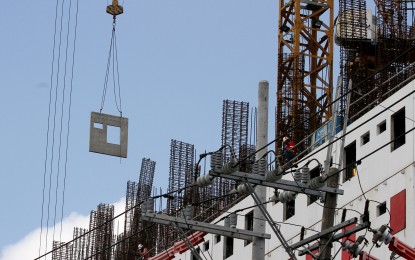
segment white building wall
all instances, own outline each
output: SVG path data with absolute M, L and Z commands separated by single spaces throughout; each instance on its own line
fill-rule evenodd
M 358 217 L 363 213 L 366 200 L 362 194 L 360 183 L 367 199 L 385 203 L 390 210 L 390 198 L 406 188 L 406 228 L 394 236 L 415 247 L 415 222 L 414 218 L 415 210 L 415 190 L 414 186 L 415 172 L 415 132 L 413 131 L 406 135 L 405 144 L 394 151 L 388 145 L 366 158 L 365 157 L 391 140 L 392 133 L 391 116 L 400 109 L 405 107 L 405 130 L 408 131 L 415 127 L 415 115 L 414 99 L 415 81 L 412 82 L 366 114 L 348 126 L 348 134 L 345 139 L 345 147 L 356 140 L 356 160 L 362 159 L 361 164 L 357 166 L 360 185 L 357 176 L 343 182 L 342 173 L 340 177 L 340 189 L 344 190 L 344 195 L 338 195 L 338 208 L 348 208 L 346 220 L 354 217 Z M 266 207 L 275 221 L 283 222 L 280 227 L 281 232 L 290 245 L 299 241 L 301 226 L 307 227 L 305 237 L 315 234 L 320 230 L 321 219 L 323 210 L 316 202 L 307 206 L 307 195 L 299 194 L 296 200 L 295 215 L 287 220 L 283 221 L 283 211 L 284 205 L 280 203 L 268 203 Z M 266 241 L 266 259 L 289 259 L 288 255 L 277 239 L 271 228 L 267 225 L 266 232 L 272 235 L 271 239 Z M 378 228 L 384 224 L 389 224 L 389 213 L 377 216 L 378 203 L 370 201 L 369 208 L 371 227 Z M 252 244 L 244 246 L 244 241 L 234 239 L 234 254 L 227 259 L 231 260 L 240 259 L 250 259 Z M 223 246 L 225 238 L 215 245 L 214 236 L 210 234 L 205 237 L 205 241 L 210 241 L 209 253 L 213 259 L 223 259 L 224 250 Z M 370 253 L 380 259 L 389 259 L 390 253 L 386 246 L 384 245 L 379 248 L 374 247 Z M 247 208 L 254 205 L 253 201 L 249 196 L 221 216 L 218 220 L 229 213 L 239 209 Z M 238 228 L 245 229 L 244 216 L 253 208 L 238 212 Z M 311 157 L 316 159 L 323 165 L 326 157 L 326 148 Z M 333 150 L 334 162 L 338 162 L 340 149 L 336 144 Z M 356 233 L 356 237 L 366 234 L 366 238 L 371 241 L 373 235 L 365 230 Z M 361 137 L 368 132 L 370 133 L 370 141 L 362 146 Z M 378 125 L 386 120 L 386 131 L 378 134 Z M 175 257 L 179 259 L 191 259 L 189 251 Z M 341 220 L 341 211 L 337 211 L 334 224 L 339 224 Z M 340 249 L 340 243 L 333 243 L 333 255 Z M 273 194 L 273 189 L 268 189 L 267 193 L 270 198 Z M 310 169 L 318 165 L 313 161 L 310 165 Z M 292 180 L 292 176 L 288 174 L 283 178 Z M 371 243 L 363 250 L 370 251 Z M 207 252 L 204 252 L 207 259 L 211 259 Z M 335 259 L 341 259 L 341 251 Z M 408 96 L 398 103 L 398 101 L 407 94 Z M 300 167 L 308 160 L 299 163 Z M 392 107 L 383 112 L 390 104 Z M 217 223 L 223 226 L 223 220 Z M 200 244 L 201 249 L 203 253 L 203 244 Z M 304 256 L 297 259 L 305 259 Z M 337 136 L 341 136 L 341 131 Z

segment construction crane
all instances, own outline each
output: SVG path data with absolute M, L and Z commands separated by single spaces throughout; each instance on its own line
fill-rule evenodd
M 290 129 L 295 128 L 289 134 L 299 150 L 306 148 L 311 140 L 307 137 L 323 124 L 328 121 L 332 113 L 331 107 L 327 105 L 332 101 L 333 83 L 333 35 L 332 31 L 334 20 L 333 0 L 318 0 L 313 1 L 303 0 L 293 0 L 287 1 L 279 0 L 278 59 L 277 106 L 276 113 L 276 137 L 286 134 Z M 276 149 L 280 152 L 282 140 L 278 138 Z M 316 116 L 310 117 L 316 113 Z

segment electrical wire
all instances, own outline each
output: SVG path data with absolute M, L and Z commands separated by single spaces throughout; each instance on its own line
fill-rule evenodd
M 39 257 L 41 253 L 42 241 L 43 227 L 44 209 L 45 199 L 46 181 L 47 167 L 49 144 L 50 121 L 51 115 L 52 93 L 53 85 L 54 69 L 55 57 L 56 41 L 57 25 L 58 11 L 59 1 L 56 1 L 55 12 L 54 26 L 53 45 L 50 80 L 49 100 L 48 111 L 48 119 L 47 124 L 46 143 L 45 153 L 44 168 L 43 181 L 42 196 L 41 219 L 40 227 L 41 226 L 40 230 L 39 245 Z
M 61 58 L 62 36 L 63 26 L 64 8 L 65 0 L 62 0 L 60 22 L 59 40 L 58 49 L 57 68 L 56 77 L 55 94 L 53 116 L 52 140 L 51 153 L 50 167 L 49 178 L 49 184 L 48 196 L 47 211 L 46 232 L 45 241 L 46 239 L 45 248 L 45 252 L 47 252 L 48 237 L 49 229 L 47 228 L 49 225 L 50 214 L 51 196 L 52 185 L 53 167 L 54 157 L 55 141 L 56 121 L 57 109 L 58 91 L 59 85 L 60 63 Z M 59 153 L 60 155 L 60 150 Z
M 72 241 L 67 242 L 56 248 L 34 259 L 35 260 L 42 259 L 40 258 L 45 257 L 53 252 L 58 250 L 80 238 L 106 225 L 112 221 L 132 210 L 140 206 L 144 201 L 141 201 L 137 203 L 137 204 L 115 216 L 99 225 L 86 232 L 82 235 L 78 237 L 71 240 Z M 153 199 L 164 197 L 170 194 L 179 190 L 183 190 L 192 186 L 194 185 L 190 185 L 190 186 L 160 195 L 151 197 Z
M 389 220 L 387 224 L 387 226 L 389 226 L 391 219 L 391 215 L 390 210 L 386 206 L 385 204 L 385 208 L 388 212 L 389 216 Z M 378 203 L 380 205 L 384 204 L 380 202 L 375 200 L 368 200 L 376 203 Z
M 191 228 L 188 222 L 187 223 L 187 219 L 185 215 L 184 216 L 184 211 L 182 212 L 183 214 L 183 219 L 185 220 L 186 224 L 189 228 L 190 230 Z M 206 256 L 204 255 L 203 251 L 201 251 L 204 258 L 207 260 Z M 194 233 L 192 231 L 191 235 L 193 239 L 194 237 Z M 180 193 L 181 193 L 181 191 L 177 192 Z M 179 231 L 180 233 L 180 230 Z
M 415 126 L 404 133 L 395 138 L 381 146 L 376 149 L 368 154 L 362 157 L 358 160 L 356 161 L 361 161 L 365 159 L 374 154 L 380 150 L 394 142 L 396 140 L 415 130 Z M 325 181 L 330 178 L 338 174 L 347 168 L 353 166 L 354 163 L 352 163 L 337 171 L 331 175 L 326 177 L 323 181 Z
M 345 134 L 340 136 L 331 142 L 329 142 L 325 145 L 321 146 L 317 149 L 311 153 L 297 161 L 296 163 L 298 164 L 308 159 L 319 152 L 323 150 L 329 146 L 340 140 L 356 130 L 374 119 L 378 116 L 385 112 L 387 109 L 397 104 L 406 98 L 415 93 L 415 89 L 390 105 L 386 108 L 363 122 L 361 124 L 350 130 L 346 133 Z
M 71 114 L 72 99 L 73 83 L 74 74 L 75 56 L 76 48 L 77 30 L 78 20 L 79 4 L 79 0 L 77 0 L 76 3 L 75 25 L 74 30 L 73 48 L 72 57 L 71 75 L 70 84 L 69 99 L 68 114 L 67 126 L 66 145 L 65 154 L 64 175 L 63 182 L 62 199 L 61 216 L 60 237 L 60 242 L 62 239 L 62 233 L 63 227 L 62 229 L 63 221 L 63 214 L 65 202 L 66 179 L 67 175 L 67 163 L 68 159 L 69 139 L 70 128 Z
M 358 180 L 359 186 L 362 192 L 362 195 L 365 199 L 366 201 L 367 199 L 365 195 L 365 191 L 364 193 L 361 182 L 358 171 L 357 166 L 356 164 L 355 169 L 356 169 L 356 173 Z
M 305 188 L 300 186 L 297 180 L 294 179 L 294 176 L 292 172 L 290 172 L 292 177 L 294 181 L 298 187 L 299 188 L 300 188 L 304 195 L 306 195 L 310 200 L 312 199 L 310 195 L 306 193 L 305 192 Z M 316 201 L 313 203 L 315 203 L 321 207 L 324 208 L 332 209 L 337 210 L 341 210 L 344 208 L 330 207 L 322 205 Z M 364 215 L 356 210 L 352 209 L 349 209 L 345 208 L 348 210 L 353 211 L 359 214 L 359 216 L 360 216 Z
M 340 247 L 336 252 L 334 256 L 333 255 L 332 259 L 336 259 L 335 258 L 340 251 L 342 250 L 342 246 L 340 246 Z M 341 244 L 340 241 L 339 243 Z
M 58 195 L 59 185 L 60 168 L 61 156 L 62 145 L 63 123 L 63 119 L 64 115 L 66 84 L 67 70 L 68 58 L 69 40 L 70 30 L 71 18 L 72 0 L 70 0 L 68 10 L 69 10 L 68 15 L 67 27 L 66 36 L 66 44 L 64 62 L 64 68 L 62 96 L 61 108 L 60 125 L 58 152 L 57 171 L 56 177 L 55 198 L 54 211 L 53 230 L 52 241 L 56 240 L 55 239 L 56 220 L 57 214 Z M 62 16 L 63 18 L 63 13 Z

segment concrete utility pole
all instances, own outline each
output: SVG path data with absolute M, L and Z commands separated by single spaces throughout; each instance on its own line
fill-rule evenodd
M 337 194 L 327 194 L 326 199 L 324 205 L 321 230 L 323 231 L 326 229 L 333 227 L 335 215 L 335 209 L 337 205 Z M 329 167 L 331 159 L 331 153 L 333 144 L 332 143 L 328 149 L 327 157 L 325 163 L 325 177 L 329 177 L 327 182 L 327 186 L 333 188 L 337 188 L 339 184 L 339 175 L 335 169 Z M 319 249 L 320 255 L 319 259 L 324 260 L 331 260 L 331 253 L 333 238 L 333 234 L 329 233 L 320 239 L 320 247 Z M 343 159 L 344 139 L 346 132 L 350 100 L 350 91 L 347 96 L 346 106 L 346 110 L 344 118 L 343 127 L 343 137 L 342 144 L 340 148 L 339 164 L 341 169 Z M 334 107 L 334 112 L 332 118 L 332 126 L 329 141 L 330 144 L 334 140 L 336 125 L 338 102 L 333 105 Z M 338 91 L 336 95 L 336 99 L 341 95 L 339 90 L 341 86 L 342 79 L 343 78 L 339 77 L 338 82 L 339 83 L 337 87 Z M 353 82 L 349 81 L 348 90 L 351 90 Z M 335 175 L 332 176 L 333 172 L 336 172 Z
M 269 94 L 269 82 L 265 80 L 259 82 L 258 87 L 258 104 L 257 123 L 257 127 L 256 148 L 257 150 L 267 145 L 268 141 L 268 116 Z M 265 238 L 254 238 L 252 248 L 252 260 L 265 260 Z M 258 232 L 265 233 L 265 222 L 264 217 L 261 211 L 258 207 L 254 207 L 254 216 L 253 231 Z M 254 189 L 262 203 L 266 201 L 266 187 L 259 185 Z M 267 151 L 267 147 L 256 154 L 256 160 L 260 159 Z

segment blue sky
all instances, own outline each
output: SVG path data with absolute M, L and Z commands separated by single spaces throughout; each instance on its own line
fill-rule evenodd
M 156 161 L 155 186 L 166 190 L 169 171 L 170 140 L 174 139 L 194 144 L 198 152 L 216 150 L 220 145 L 222 100 L 227 99 L 250 102 L 250 107 L 257 106 L 257 85 L 260 80 L 268 80 L 270 84 L 270 107 L 275 107 L 277 67 L 277 47 L 278 1 L 265 0 L 257 1 L 248 0 L 206 1 L 183 0 L 177 1 L 124 1 L 125 13 L 117 18 L 117 37 L 123 116 L 129 117 L 129 147 L 127 160 L 89 152 L 89 120 L 91 111 L 99 112 L 112 26 L 112 17 L 105 12 L 107 1 L 79 1 L 79 10 L 77 44 L 76 48 L 68 154 L 64 218 L 74 214 L 86 216 L 100 203 L 115 203 L 125 196 L 127 180 L 137 181 L 142 157 L 146 157 Z M 4 247 L 16 244 L 29 234 L 40 227 L 47 127 L 55 10 L 56 1 L 42 2 L 22 0 L 8 2 L 7 9 L 0 17 L 3 30 L 0 65 L 1 76 L 0 95 L 2 146 L 0 157 L 0 200 L 2 207 L 0 218 L 0 258 Z M 108 92 L 104 113 L 118 115 L 112 93 Z M 58 198 L 58 219 L 60 219 L 61 198 Z M 270 108 L 270 120 L 275 118 Z

